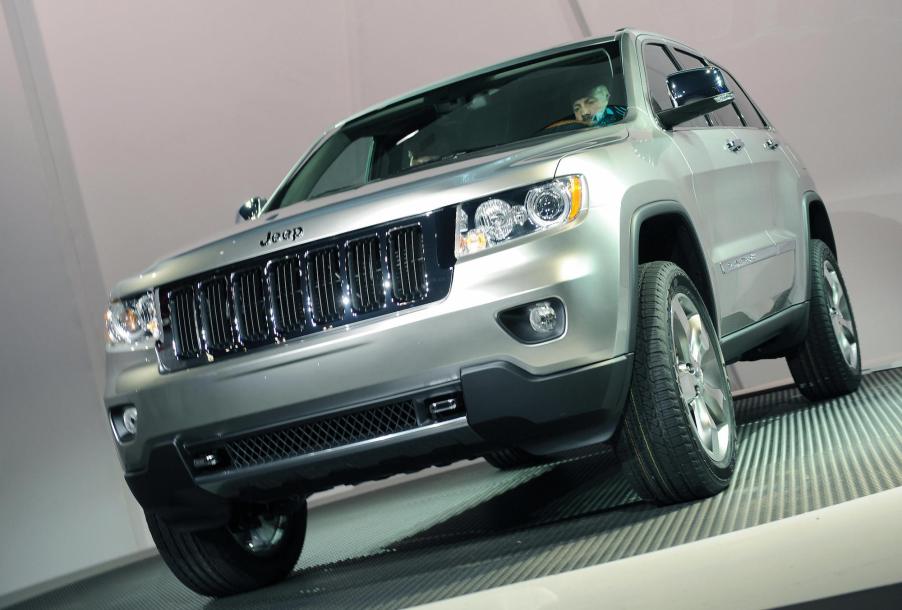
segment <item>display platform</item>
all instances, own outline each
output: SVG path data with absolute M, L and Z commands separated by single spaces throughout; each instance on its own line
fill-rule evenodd
M 642 554 L 785 518 L 902 485 L 902 368 L 867 373 L 857 394 L 812 404 L 789 388 L 736 399 L 740 449 L 734 482 L 727 491 L 709 500 L 662 508 L 639 501 L 626 486 L 610 451 L 510 473 L 498 472 L 482 461 L 311 508 L 306 547 L 294 575 L 283 583 L 258 592 L 216 601 L 195 595 L 176 580 L 157 556 L 61 588 L 21 604 L 19 608 L 257 608 L 340 607 L 393 608 L 406 607 Z

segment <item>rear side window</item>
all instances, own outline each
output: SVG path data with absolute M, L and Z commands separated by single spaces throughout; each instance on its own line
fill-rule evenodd
M 729 88 L 734 94 L 734 103 L 738 108 L 747 126 L 757 128 L 764 128 L 765 124 L 762 118 L 759 114 L 750 100 L 740 86 L 725 69 L 720 68 L 727 82 Z

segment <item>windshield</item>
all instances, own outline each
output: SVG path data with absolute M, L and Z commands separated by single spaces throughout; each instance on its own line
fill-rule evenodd
M 479 152 L 573 131 L 602 127 L 622 120 L 627 110 L 618 47 L 613 41 L 584 50 L 542 59 L 465 79 L 429 91 L 350 121 L 323 143 L 274 197 L 268 210 L 359 187 L 365 184 L 454 160 Z

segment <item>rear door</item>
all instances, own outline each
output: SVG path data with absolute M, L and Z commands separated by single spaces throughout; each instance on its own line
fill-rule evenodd
M 773 310 L 781 309 L 792 302 L 797 302 L 804 298 L 804 287 L 807 264 L 805 260 L 806 250 L 801 241 L 805 236 L 804 210 L 799 199 L 799 172 L 789 157 L 778 133 L 766 120 L 730 72 L 718 65 L 723 73 L 730 89 L 734 94 L 734 105 L 742 121 L 742 126 L 733 127 L 734 132 L 745 142 L 745 148 L 752 162 L 753 176 L 761 191 L 758 207 L 764 228 L 773 243 L 771 253 L 776 260 L 772 266 L 776 275 L 774 289 L 778 290 Z

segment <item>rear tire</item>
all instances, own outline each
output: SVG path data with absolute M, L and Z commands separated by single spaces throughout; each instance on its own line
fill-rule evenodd
M 825 243 L 816 239 L 810 241 L 809 254 L 809 276 L 810 294 L 808 332 L 802 344 L 787 356 L 787 362 L 794 380 L 802 394 L 812 401 L 836 397 L 855 391 L 861 383 L 861 363 L 857 329 L 843 279 L 835 255 Z
M 170 525 L 157 514 L 146 514 L 150 532 L 163 559 L 172 572 L 182 583 L 199 594 L 212 597 L 221 597 L 251 591 L 281 581 L 293 571 L 304 544 L 307 512 L 306 503 L 294 514 L 274 516 L 259 521 L 259 527 L 237 530 L 232 525 L 199 531 L 183 531 Z M 274 532 L 271 537 L 261 536 L 261 532 Z M 277 522 L 279 527 L 271 527 Z
M 637 493 L 644 499 L 661 504 L 667 504 L 709 497 L 727 488 L 734 470 L 736 454 L 736 427 L 731 394 L 718 337 L 702 299 L 690 279 L 682 269 L 670 262 L 652 262 L 639 267 L 639 309 L 637 318 L 636 341 L 631 387 L 621 424 L 615 438 L 615 445 L 624 473 Z

